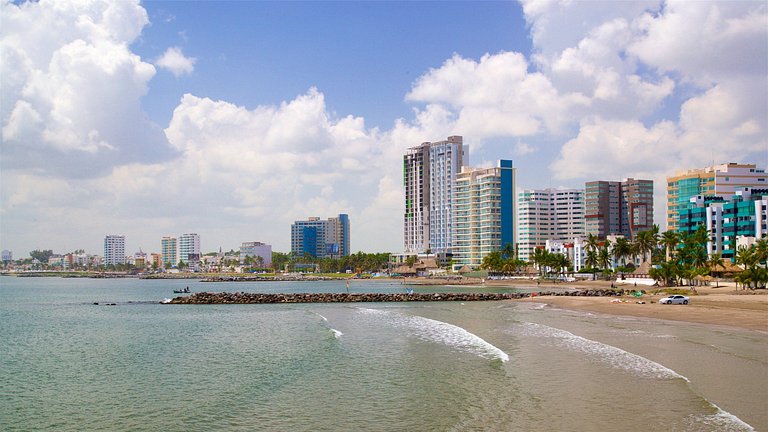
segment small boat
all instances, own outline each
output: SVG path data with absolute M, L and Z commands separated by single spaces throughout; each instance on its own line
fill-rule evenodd
M 173 290 L 173 293 L 190 293 L 190 291 L 189 287 L 187 287 L 181 290 Z

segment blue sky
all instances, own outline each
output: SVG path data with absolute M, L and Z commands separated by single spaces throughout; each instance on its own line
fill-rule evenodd
M 299 219 L 350 214 L 353 251 L 399 251 L 402 247 L 401 157 L 406 148 L 452 135 L 464 135 L 472 166 L 488 166 L 503 158 L 515 161 L 518 188 L 583 187 L 584 181 L 647 178 L 655 181 L 656 222 L 663 226 L 665 178 L 681 170 L 726 162 L 768 164 L 768 6 L 763 2 L 698 2 L 676 1 L 597 2 L 529 0 L 519 2 L 61 2 L 42 0 L 38 2 L 2 2 L 0 114 L 2 141 L 0 164 L 0 246 L 22 257 L 35 248 L 100 253 L 105 234 L 125 234 L 128 252 L 159 250 L 161 236 L 198 232 L 204 251 L 237 248 L 242 241 L 264 241 L 279 251 L 289 250 L 290 224 Z

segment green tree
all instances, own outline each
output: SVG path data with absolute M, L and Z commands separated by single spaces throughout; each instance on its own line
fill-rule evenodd
M 612 254 L 617 261 L 621 261 L 622 266 L 626 266 L 626 258 L 630 256 L 632 252 L 632 248 L 630 243 L 627 239 L 623 237 L 618 237 L 616 241 L 612 248 Z
M 671 230 L 669 230 L 664 232 L 661 236 L 659 243 L 665 248 L 665 261 L 669 261 L 672 257 L 673 253 L 677 247 L 680 241 L 680 237 L 678 233 Z

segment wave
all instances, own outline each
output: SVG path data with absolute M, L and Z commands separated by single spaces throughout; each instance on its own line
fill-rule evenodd
M 539 338 L 547 338 L 555 340 L 557 344 L 571 350 L 594 356 L 616 369 L 624 370 L 641 377 L 661 379 L 681 379 L 690 385 L 690 380 L 677 372 L 651 360 L 616 347 L 575 335 L 567 331 L 540 324 L 527 322 L 521 324 L 524 335 Z M 719 430 L 734 431 L 754 431 L 754 428 L 734 415 L 722 409 L 708 400 L 703 399 L 716 410 L 716 414 L 700 417 L 698 416 L 694 419 L 696 423 L 715 427 Z
M 638 376 L 651 378 L 666 379 L 682 379 L 689 383 L 687 378 L 668 368 L 647 358 L 628 352 L 619 348 L 576 335 L 567 331 L 535 323 L 522 323 L 524 335 L 540 338 L 546 338 L 553 339 L 558 344 L 568 349 L 597 357 L 601 361 L 616 369 L 624 370 Z
M 336 339 L 339 339 L 343 334 L 341 331 L 331 328 L 330 329 L 330 330 L 333 334 Z
M 426 341 L 439 343 L 486 358 L 498 359 L 505 363 L 509 360 L 508 354 L 476 335 L 460 327 L 447 323 L 419 316 L 412 316 L 397 312 L 376 309 L 358 308 L 359 312 L 378 318 L 393 327 L 404 331 L 409 335 Z
M 696 423 L 702 424 L 722 431 L 740 431 L 754 431 L 754 428 L 736 416 L 728 412 L 723 410 L 714 403 L 706 401 L 718 411 L 715 414 L 707 416 L 699 417 L 698 416 L 694 419 Z

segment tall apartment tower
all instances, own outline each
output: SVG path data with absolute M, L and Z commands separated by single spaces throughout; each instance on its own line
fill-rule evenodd
M 291 227 L 291 251 L 300 256 L 306 253 L 316 258 L 337 258 L 350 255 L 350 222 L 347 214 L 340 214 L 336 217 L 322 220 L 318 217 L 311 217 L 303 221 L 296 221 Z
M 585 236 L 585 213 L 584 190 L 578 189 L 534 189 L 521 191 L 518 195 L 518 259 L 529 260 L 536 249 L 545 247 L 548 240 L 561 243 Z
M 585 209 L 586 235 L 591 234 L 603 239 L 610 235 L 622 235 L 628 238 L 633 238 L 638 232 L 650 229 L 653 225 L 653 180 L 638 180 L 630 178 L 620 182 L 608 181 L 597 181 L 587 182 L 585 186 Z
M 511 160 L 501 160 L 498 167 L 478 169 L 463 167 L 455 182 L 455 188 L 453 258 L 456 267 L 469 266 L 475 268 L 479 267 L 484 257 L 492 252 L 501 250 L 508 244 L 514 251 L 515 241 L 515 215 L 516 209 L 514 195 L 516 171 Z
M 691 205 L 690 199 L 699 196 L 719 196 L 727 200 L 737 191 L 748 189 L 761 189 L 768 188 L 768 177 L 763 169 L 757 169 L 755 164 L 726 163 L 682 172 L 667 178 L 667 229 L 676 231 L 679 227 L 678 212 Z
M 172 266 L 178 265 L 177 250 L 177 239 L 173 237 L 166 236 L 161 239 L 161 249 L 162 259 L 163 265 L 169 264 Z
M 110 265 L 125 264 L 125 236 L 119 235 L 106 235 L 104 241 L 104 265 Z
M 199 261 L 201 256 L 200 237 L 197 233 L 189 233 L 187 234 L 183 234 L 178 238 L 179 252 L 179 259 L 186 264 Z
M 434 253 L 450 253 L 452 248 L 453 234 L 453 204 L 455 197 L 454 183 L 463 165 L 469 163 L 462 136 L 449 136 L 447 140 L 436 142 L 424 142 L 420 146 L 409 148 L 404 156 L 403 163 L 403 173 L 405 193 L 404 230 L 404 252 L 423 252 L 430 250 Z

